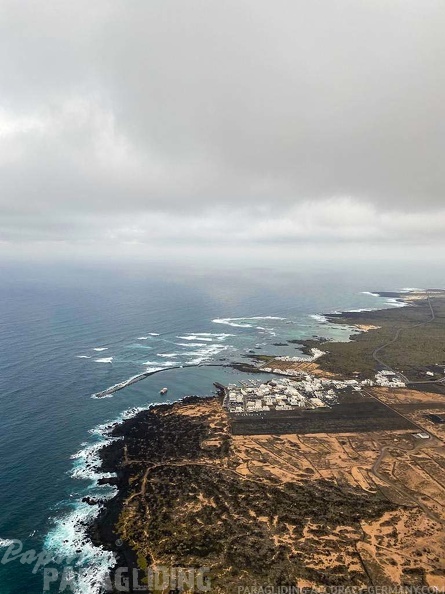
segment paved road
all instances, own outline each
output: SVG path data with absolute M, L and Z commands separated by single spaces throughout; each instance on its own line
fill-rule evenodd
M 390 477 L 379 472 L 379 468 L 384 457 L 387 451 L 391 449 L 398 449 L 413 454 L 425 447 L 432 447 L 430 445 L 426 446 L 424 443 L 419 443 L 409 450 L 405 448 L 399 447 L 398 448 L 394 445 L 384 446 L 380 451 L 379 456 L 372 467 L 371 472 L 379 479 L 387 484 L 403 496 L 409 500 L 415 505 L 421 508 L 428 518 L 445 526 L 445 521 L 430 509 L 421 501 L 417 499 L 410 493 L 402 487 L 405 486 L 398 483 Z M 435 447 L 441 447 L 441 443 L 440 446 L 432 446 Z

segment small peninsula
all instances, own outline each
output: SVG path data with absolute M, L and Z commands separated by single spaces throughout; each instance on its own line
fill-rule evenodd
M 245 368 L 262 372 L 261 379 L 230 386 L 217 385 L 217 394 L 206 398 L 188 397 L 177 403 L 154 406 L 113 427 L 111 434 L 116 439 L 101 450 L 102 471 L 115 473 L 116 478 L 102 479 L 118 486 L 118 495 L 103 504 L 99 517 L 89 530 L 93 542 L 116 553 L 116 566 L 134 569 L 132 591 L 138 591 L 150 567 L 207 567 L 212 592 L 230 593 L 258 584 L 273 586 L 297 586 L 314 590 L 336 586 L 353 586 L 365 590 L 381 586 L 424 586 L 442 588 L 445 571 L 445 290 L 378 293 L 397 300 L 406 307 L 326 315 L 327 322 L 357 327 L 349 342 L 306 341 L 302 346 L 312 358 L 253 354 Z

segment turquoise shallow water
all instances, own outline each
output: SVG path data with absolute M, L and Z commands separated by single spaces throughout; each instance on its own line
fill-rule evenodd
M 220 272 L 172 270 L 98 270 L 82 268 L 4 267 L 0 273 L 0 546 L 1 561 L 10 539 L 21 539 L 25 550 L 47 547 L 66 555 L 80 550 L 84 568 L 103 568 L 111 560 L 82 541 L 82 522 L 96 510 L 80 502 L 83 496 L 107 493 L 94 485 L 94 458 L 98 445 L 103 442 L 103 423 L 121 418 L 124 411 L 162 400 L 158 391 L 166 385 L 169 390 L 165 400 L 175 400 L 187 394 L 209 395 L 214 381 L 233 382 L 246 376 L 227 368 L 210 366 L 238 360 L 252 348 L 259 353 L 298 354 L 294 346 L 278 347 L 273 343 L 319 335 L 346 340 L 348 332 L 312 316 L 327 311 L 381 307 L 385 301 L 361 292 L 413 286 L 440 285 L 436 271 L 383 273 L 377 268 L 335 271 L 333 265 L 322 268 L 281 271 L 262 269 Z M 0 564 L 0 594 L 38 593 L 43 589 L 42 573 L 32 573 L 33 566 L 15 561 Z M 150 368 L 166 370 L 101 400 L 90 395 Z M 77 591 L 94 593 L 95 589 L 88 574 Z M 180 364 L 183 369 L 167 369 Z

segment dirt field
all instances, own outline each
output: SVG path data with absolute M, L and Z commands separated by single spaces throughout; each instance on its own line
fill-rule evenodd
M 434 439 L 424 444 L 407 431 L 370 433 L 366 435 L 354 433 L 339 435 L 317 434 L 301 436 L 233 436 L 233 456 L 239 460 L 237 471 L 247 478 L 263 479 L 272 478 L 291 482 L 317 478 L 327 479 L 341 486 L 348 484 L 370 492 L 382 491 L 391 501 L 404 506 L 371 523 L 361 522 L 362 531 L 354 534 L 355 546 L 349 550 L 342 549 L 343 562 L 352 570 L 359 554 L 365 555 L 362 561 L 371 572 L 390 583 L 402 584 L 408 570 L 425 571 L 424 579 L 428 585 L 437 585 L 441 572 L 445 572 L 445 564 L 441 561 L 445 556 L 444 508 L 445 496 L 445 447 Z M 328 564 L 333 548 L 326 545 L 313 558 L 314 567 Z M 309 525 L 299 545 L 305 549 L 314 529 Z M 331 537 L 331 545 L 340 544 L 345 531 L 339 529 Z M 375 473 L 373 468 L 383 450 L 385 455 Z M 425 510 L 418 508 L 419 503 L 425 506 Z
M 131 442 L 125 451 L 124 468 L 132 469 L 119 523 L 120 536 L 134 546 L 138 557 L 160 564 L 173 562 L 182 564 L 203 562 L 200 550 L 212 566 L 215 591 L 230 592 L 237 585 L 267 577 L 273 583 L 297 583 L 301 586 L 352 585 L 363 587 L 375 585 L 445 586 L 445 446 L 441 438 L 420 439 L 414 435 L 421 428 L 357 432 L 272 435 L 232 435 L 226 414 L 216 398 L 184 405 L 180 403 L 160 412 L 159 419 L 183 428 L 192 436 L 195 426 L 200 436 L 192 459 L 185 459 L 180 451 L 157 462 L 153 459 L 154 450 L 147 451 L 146 461 L 131 459 Z M 409 413 L 413 420 L 437 403 L 437 396 L 406 391 L 393 394 L 383 390 L 373 391 L 373 396 L 400 406 L 429 406 Z M 138 432 L 137 451 L 140 457 L 142 433 Z M 168 430 L 163 430 L 169 444 Z

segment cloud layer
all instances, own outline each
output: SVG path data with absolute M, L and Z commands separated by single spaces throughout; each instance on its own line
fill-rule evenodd
M 10 245 L 20 242 L 96 242 L 149 244 L 162 237 L 177 245 L 198 244 L 381 243 L 441 243 L 445 221 L 445 169 L 440 165 L 445 149 L 443 106 L 445 102 L 445 11 L 442 0 L 376 0 L 367 3 L 354 0 L 282 0 L 272 3 L 261 0 L 156 0 L 108 1 L 64 3 L 52 0 L 30 2 L 4 1 L 0 35 L 0 239 Z

